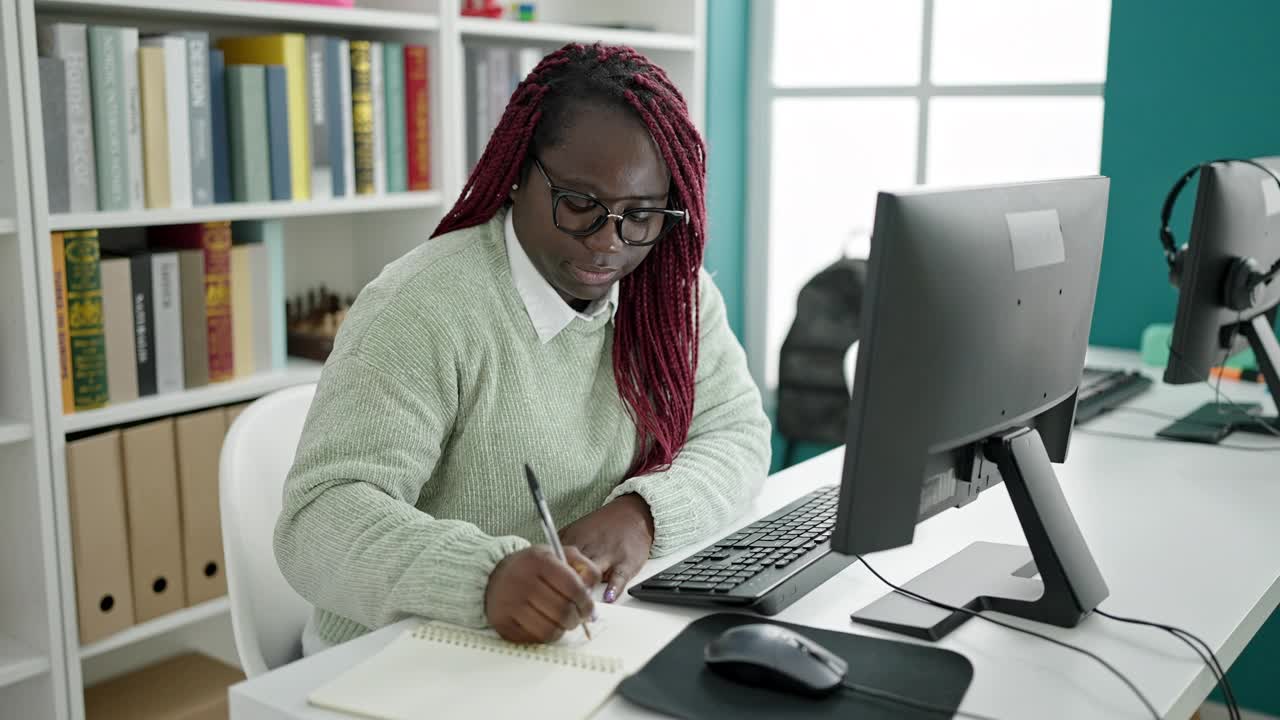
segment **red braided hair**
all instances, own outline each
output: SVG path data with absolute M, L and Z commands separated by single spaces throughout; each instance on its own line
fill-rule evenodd
M 526 170 L 531 144 L 538 148 L 556 145 L 571 104 L 576 101 L 607 102 L 632 110 L 646 126 L 671 174 L 672 204 L 688 213 L 688 223 L 677 226 L 658 243 L 643 262 L 621 282 L 613 351 L 613 368 L 619 393 L 637 426 L 638 450 L 626 477 L 637 476 L 667 468 L 684 445 L 693 416 L 695 375 L 698 361 L 699 317 L 698 275 L 705 241 L 705 144 L 689 116 L 686 102 L 665 71 L 631 48 L 597 45 L 569 44 L 545 57 L 517 87 L 457 203 L 442 219 L 432 237 L 487 222 L 505 205 L 509 190 Z

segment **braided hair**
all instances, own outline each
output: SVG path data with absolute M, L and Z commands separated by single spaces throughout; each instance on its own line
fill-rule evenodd
M 559 144 L 575 103 L 599 103 L 629 109 L 644 123 L 670 172 L 672 205 L 687 212 L 687 223 L 676 226 L 654 248 L 644 262 L 621 281 L 612 357 L 617 389 L 637 427 L 638 450 L 626 477 L 667 469 L 684 444 L 693 416 L 695 375 L 698 361 L 699 315 L 698 275 L 706 236 L 705 188 L 706 150 L 682 96 L 665 71 L 631 48 L 573 43 L 546 56 L 516 88 L 481 157 L 463 189 L 460 199 L 440 222 L 432 237 L 487 222 L 507 203 L 509 189 L 528 172 L 532 152 Z

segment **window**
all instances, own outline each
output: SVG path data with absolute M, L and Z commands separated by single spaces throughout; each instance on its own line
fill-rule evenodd
M 954 185 L 1005 182 L 1098 173 L 1111 0 L 785 0 L 753 4 L 751 91 L 751 131 L 747 348 L 754 375 L 766 388 L 776 387 L 778 353 L 793 319 L 797 294 L 807 279 L 842 255 L 867 256 L 877 191 L 923 184 Z

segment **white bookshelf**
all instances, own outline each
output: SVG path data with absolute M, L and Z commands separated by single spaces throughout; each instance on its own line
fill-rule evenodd
M 65 465 L 66 436 L 252 399 L 278 389 L 319 379 L 319 363 L 291 359 L 286 369 L 77 413 L 63 414 L 54 308 L 46 292 L 52 277 L 49 232 L 92 228 L 123 232 L 154 225 L 222 220 L 280 220 L 285 234 L 285 286 L 290 297 L 320 281 L 342 294 L 355 294 L 389 262 L 426 239 L 465 184 L 467 133 L 473 126 L 464 95 L 464 47 L 472 43 L 553 49 L 567 42 L 627 44 L 651 55 L 684 91 L 698 126 L 704 125 L 705 0 L 542 0 L 535 23 L 460 17 L 461 0 L 357 0 L 355 9 L 261 0 L 0 0 L 0 54 L 8 60 L 0 72 L 0 131 L 0 174 L 13 167 L 13 177 L 0 177 L 0 469 L 0 540 L 17 539 L 40 550 L 15 564 L 0 562 L 0 717 L 12 706 L 28 717 L 83 720 L 83 687 L 189 648 L 233 660 L 226 597 L 140 624 L 86 646 L 79 643 Z M 52 214 L 48 213 L 35 36 L 40 24 L 57 21 L 135 26 L 149 33 L 203 28 L 215 36 L 295 32 L 428 45 L 432 189 L 427 191 L 298 202 L 232 203 L 190 209 Z M 21 610 L 8 615 L 5 591 L 18 582 L 28 589 Z M 22 293 L 17 318 L 3 315 L 14 299 L 5 293 Z M 24 359 L 22 374 L 7 370 L 14 353 Z M 22 491 L 5 494 L 14 477 L 28 483 Z

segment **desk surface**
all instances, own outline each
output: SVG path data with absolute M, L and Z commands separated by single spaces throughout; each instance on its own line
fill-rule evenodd
M 1213 647 L 1224 665 L 1231 664 L 1280 601 L 1280 523 L 1275 522 L 1275 508 L 1280 508 L 1280 439 L 1235 434 L 1227 443 L 1277 451 L 1257 452 L 1101 436 L 1099 432 L 1150 436 L 1167 421 L 1149 415 L 1120 411 L 1096 419 L 1074 434 L 1067 463 L 1055 466 L 1065 494 L 1111 591 L 1102 610 L 1176 625 L 1197 634 Z M 1128 688 L 1090 658 L 988 623 L 971 620 L 939 644 L 968 656 L 975 666 L 974 681 L 960 708 L 1001 718 L 1146 717 L 1145 710 Z M 1213 676 L 1187 647 L 1161 631 L 1124 625 L 1093 615 L 1071 630 L 1000 617 L 1097 652 L 1130 677 L 1166 718 L 1187 718 L 1212 688 Z M 304 699 L 311 691 L 384 646 L 404 628 L 401 623 L 232 687 L 230 698 L 234 720 L 335 720 L 346 716 L 310 708 Z M 1003 486 L 991 489 L 963 509 L 944 512 L 919 525 L 911 546 L 867 556 L 868 561 L 891 581 L 903 583 L 975 540 L 1026 543 Z M 850 623 L 848 613 L 880 597 L 887 589 L 859 564 L 852 566 L 781 613 L 778 619 L 841 631 L 896 637 Z M 762 515 L 819 486 L 838 482 L 844 450 L 838 449 L 771 477 L 751 511 L 735 527 Z M 1129 406 L 1177 416 L 1213 399 L 1213 391 L 1204 384 L 1174 387 L 1157 384 Z M 1223 382 L 1223 392 L 1234 401 L 1271 404 L 1262 385 Z M 1137 366 L 1133 353 L 1091 349 L 1089 363 L 1114 367 Z M 603 718 L 653 717 L 615 696 L 596 716 Z M 641 577 L 647 577 L 722 535 L 718 533 L 701 543 L 647 564 Z M 693 618 L 706 613 L 642 603 Z

